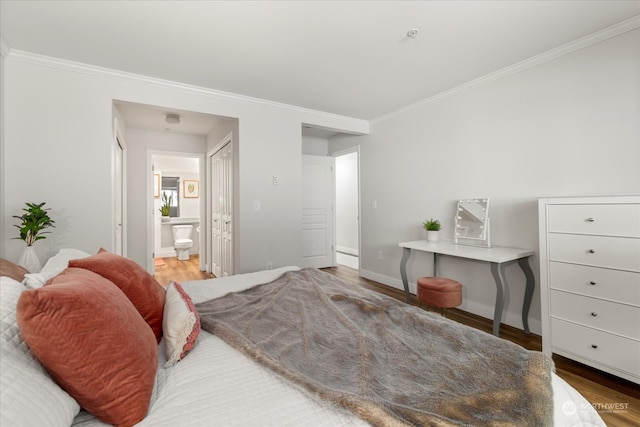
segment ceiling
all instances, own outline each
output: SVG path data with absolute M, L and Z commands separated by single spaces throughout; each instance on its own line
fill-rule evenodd
M 208 88 L 366 120 L 371 120 L 640 14 L 640 1 L 560 1 L 150 1 L 14 1 L 0 0 L 0 27 L 3 40 L 10 48 Z M 415 39 L 406 35 L 410 29 L 419 29 Z
M 209 134 L 220 122 L 234 119 L 197 112 L 141 104 L 121 101 L 114 101 L 115 104 L 120 114 L 126 122 L 126 127 L 158 131 L 193 134 L 205 136 Z M 166 122 L 167 114 L 177 115 L 181 121 L 177 124 Z

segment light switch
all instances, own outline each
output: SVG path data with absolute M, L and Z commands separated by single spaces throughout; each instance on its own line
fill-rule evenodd
M 378 207 L 377 200 L 373 200 L 372 203 L 372 208 L 373 210 L 377 210 Z
M 279 184 L 279 177 L 274 175 L 272 179 L 273 179 L 273 184 L 274 186 L 278 186 Z
M 253 203 L 254 211 L 256 211 L 256 212 L 261 210 L 261 205 L 260 200 L 254 200 Z

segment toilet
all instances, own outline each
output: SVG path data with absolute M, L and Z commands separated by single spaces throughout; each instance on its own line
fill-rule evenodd
M 177 254 L 178 260 L 184 261 L 189 259 L 189 249 L 193 246 L 192 235 L 193 225 L 174 225 L 172 229 L 174 241 L 174 246 Z

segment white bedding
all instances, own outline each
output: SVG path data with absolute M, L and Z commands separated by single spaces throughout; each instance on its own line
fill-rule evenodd
M 293 387 L 275 374 L 242 355 L 219 339 L 202 330 L 195 347 L 180 363 L 165 369 L 164 343 L 160 342 L 158 366 L 155 388 L 148 415 L 138 426 L 341 426 L 367 425 L 364 421 L 345 411 Z M 554 426 L 574 426 L 578 425 L 605 426 L 604 422 L 588 402 L 571 386 L 554 374 L 553 379 L 554 401 Z M 195 304 L 258 284 L 270 282 L 286 271 L 298 269 L 295 266 L 208 280 L 186 282 L 181 284 Z M 74 421 L 74 426 L 92 426 L 105 425 L 88 413 L 81 411 Z

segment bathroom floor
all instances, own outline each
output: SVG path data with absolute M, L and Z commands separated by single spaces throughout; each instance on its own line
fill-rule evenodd
M 166 286 L 172 281 L 180 283 L 184 281 L 206 279 L 215 277 L 213 274 L 200 271 L 200 264 L 199 255 L 190 255 L 190 259 L 187 261 L 180 261 L 175 257 L 160 258 L 165 263 L 162 265 L 158 265 L 158 259 L 156 259 L 155 277 L 161 285 Z

